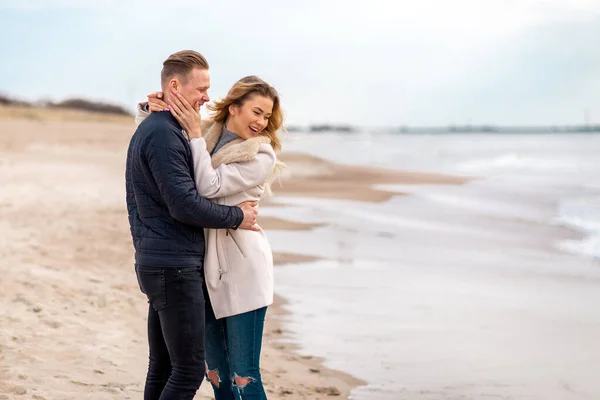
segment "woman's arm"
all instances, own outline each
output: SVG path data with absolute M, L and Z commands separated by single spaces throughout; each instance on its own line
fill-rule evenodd
M 139 126 L 140 123 L 150 115 L 150 111 L 145 111 L 145 109 L 148 103 L 146 102 L 141 102 L 143 103 L 138 103 L 137 108 L 135 119 L 136 126 Z
M 261 144 L 258 152 L 252 160 L 227 164 L 221 164 L 216 169 L 212 167 L 211 159 L 206 147 L 206 141 L 202 138 L 195 138 L 190 143 L 192 152 L 195 176 L 194 179 L 197 189 L 201 196 L 211 199 L 222 197 L 241 192 L 264 183 L 272 172 L 276 162 L 276 156 L 270 145 L 265 143 Z

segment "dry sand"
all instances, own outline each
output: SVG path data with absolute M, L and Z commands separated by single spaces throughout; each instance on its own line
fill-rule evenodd
M 147 359 L 146 322 L 147 304 L 137 285 L 133 268 L 133 254 L 124 201 L 124 163 L 127 144 L 134 128 L 133 122 L 119 117 L 108 119 L 80 112 L 0 109 L 0 322 L 0 399 L 141 399 Z M 267 317 L 262 364 L 265 384 L 270 398 L 303 399 L 347 398 L 349 391 L 361 381 L 346 374 L 324 368 L 318 358 L 299 356 L 279 322 L 288 317 L 282 308 L 283 300 L 278 296 Z M 394 194 L 370 188 L 374 183 L 462 183 L 460 179 L 430 174 L 407 173 L 364 167 L 342 166 L 301 154 L 283 154 L 289 168 L 282 188 L 276 187 L 276 194 L 382 201 Z M 310 229 L 317 226 L 264 217 L 258 221 L 264 229 Z M 297 254 L 275 254 L 276 263 L 307 262 L 313 258 Z M 204 382 L 197 398 L 212 399 L 210 386 Z

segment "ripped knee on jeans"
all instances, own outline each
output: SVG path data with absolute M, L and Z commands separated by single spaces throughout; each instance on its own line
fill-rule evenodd
M 256 379 L 252 377 L 242 377 L 234 373 L 234 384 L 239 388 L 237 389 L 243 390 L 249 383 L 257 381 L 256 380 Z
M 219 388 L 221 381 L 219 374 L 219 370 L 218 369 L 212 370 L 210 370 L 207 363 L 205 363 L 206 370 L 206 374 L 207 378 L 215 388 Z

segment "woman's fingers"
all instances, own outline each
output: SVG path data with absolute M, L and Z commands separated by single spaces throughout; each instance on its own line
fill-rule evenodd
M 201 118 L 200 113 L 192 108 L 185 98 L 174 91 L 168 95 L 167 100 L 172 113 L 176 118 L 182 127 L 187 133 L 189 138 L 202 137 L 201 127 L 200 129 Z
M 175 111 L 177 115 L 181 115 L 183 112 L 182 108 L 175 102 L 171 99 L 169 101 L 169 106 L 171 109 L 171 110 Z
M 161 111 L 166 110 L 168 106 L 167 103 L 162 100 L 163 96 L 163 94 L 160 90 L 156 92 L 151 93 L 147 95 L 148 103 L 148 107 L 151 112 Z
M 165 106 L 163 107 L 164 109 L 167 105 L 163 98 L 163 93 L 161 92 L 156 92 L 149 94 L 147 97 L 149 103 L 151 104 L 153 103 L 159 106 Z
M 197 111 L 193 109 L 193 108 L 185 98 L 181 94 L 177 92 L 173 92 L 174 96 L 174 99 L 181 108 L 184 108 L 190 111 Z
M 150 111 L 161 111 L 165 110 L 168 106 L 168 104 L 161 100 L 159 100 L 155 98 L 148 98 L 148 103 Z
M 154 92 L 148 95 L 147 97 L 150 98 L 162 99 L 163 97 L 163 92 L 159 91 L 155 92 Z
M 169 110 L 171 114 L 175 117 L 177 121 L 181 124 L 183 123 L 183 121 L 180 115 L 172 108 L 169 109 Z
M 182 99 L 185 100 L 183 97 L 179 97 L 173 92 L 169 97 L 170 103 L 177 107 L 183 112 L 188 112 L 192 111 L 191 108 L 186 106 L 187 102 L 183 103 Z

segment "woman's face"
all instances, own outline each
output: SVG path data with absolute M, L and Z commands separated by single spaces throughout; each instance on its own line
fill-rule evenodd
M 273 99 L 260 95 L 253 95 L 246 100 L 241 106 L 231 106 L 229 110 L 230 115 L 227 121 L 227 129 L 244 139 L 249 139 L 258 135 L 266 128 L 273 110 Z

